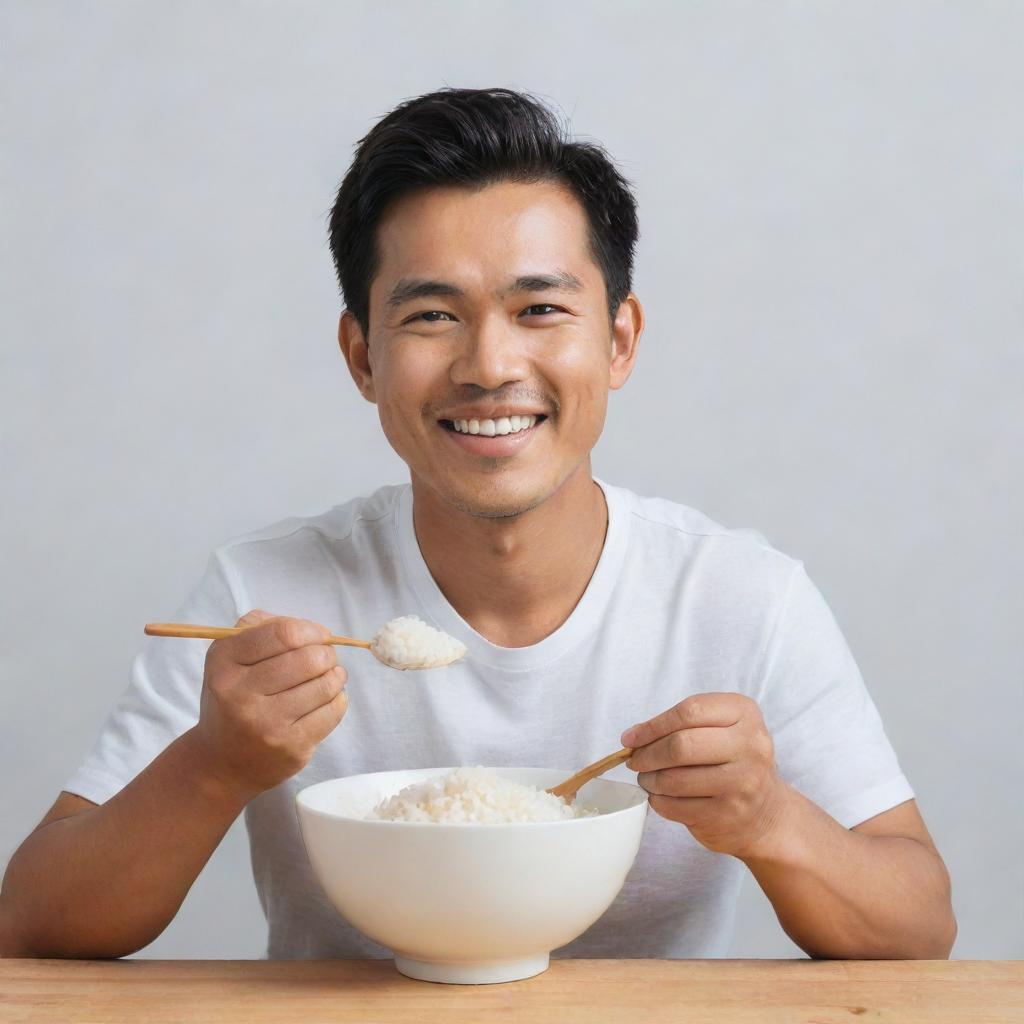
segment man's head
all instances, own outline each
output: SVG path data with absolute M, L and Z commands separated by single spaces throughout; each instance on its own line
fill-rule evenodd
M 364 396 L 377 403 L 384 432 L 414 477 L 447 504 L 479 516 L 513 515 L 539 505 L 584 465 L 603 424 L 608 389 L 622 386 L 631 371 L 643 313 L 630 288 L 637 229 L 635 202 L 627 184 L 598 145 L 570 142 L 552 114 L 535 100 L 510 90 L 444 90 L 403 103 L 378 123 L 360 143 L 330 216 L 330 245 L 347 305 L 338 333 L 349 367 Z M 492 419 L 497 433 L 519 426 L 519 432 L 487 439 Z M 537 424 L 525 427 L 516 417 L 536 416 Z

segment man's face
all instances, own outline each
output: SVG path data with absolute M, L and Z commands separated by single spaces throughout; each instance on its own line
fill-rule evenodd
M 643 316 L 634 297 L 621 306 L 614 331 L 609 319 L 604 279 L 589 250 L 584 209 L 568 191 L 551 183 L 501 183 L 476 191 L 460 188 L 434 188 L 405 196 L 390 209 L 378 228 L 379 268 L 370 288 L 370 330 L 365 340 L 349 313 L 343 317 L 340 335 L 346 357 L 363 394 L 378 405 L 381 424 L 392 447 L 409 466 L 414 482 L 426 486 L 445 504 L 478 517 L 512 516 L 538 506 L 584 465 L 602 430 L 609 387 L 621 387 L 631 369 Z

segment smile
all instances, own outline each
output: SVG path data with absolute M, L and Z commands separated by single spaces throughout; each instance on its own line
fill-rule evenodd
M 544 414 L 481 419 L 440 420 L 439 424 L 445 431 L 447 437 L 467 454 L 494 459 L 499 459 L 517 456 L 529 446 L 540 430 L 547 418 Z
M 522 416 L 515 415 L 496 419 L 471 419 L 441 420 L 442 424 L 448 428 L 462 434 L 482 435 L 488 437 L 501 436 L 518 433 L 532 428 L 542 416 L 530 415 Z

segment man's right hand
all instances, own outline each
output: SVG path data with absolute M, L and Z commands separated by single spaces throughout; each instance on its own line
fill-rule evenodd
M 235 623 L 249 628 L 238 634 L 213 642 L 207 652 L 198 724 L 192 732 L 205 767 L 234 791 L 249 799 L 296 774 L 307 764 L 319 743 L 338 725 L 347 710 L 346 671 L 338 662 L 334 647 L 323 642 L 331 633 L 326 627 L 308 620 L 275 616 L 253 609 Z
M 175 739 L 115 795 L 97 805 L 65 791 L 41 824 L 24 841 L 9 861 L 0 890 L 0 956 L 108 958 L 131 955 L 155 939 L 172 920 L 205 864 L 248 800 L 297 773 L 346 713 L 345 670 L 338 665 L 334 647 L 324 643 L 330 632 L 318 623 L 251 611 L 237 622 L 245 631 L 213 643 L 207 653 L 198 724 Z

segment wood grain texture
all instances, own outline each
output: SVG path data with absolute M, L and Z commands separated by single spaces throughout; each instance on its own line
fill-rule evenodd
M 156 1024 L 187 1021 L 220 1022 L 347 1022 L 476 1024 L 497 1012 L 516 1024 L 594 1022 L 613 1024 L 702 1024 L 722 1021 L 738 1024 L 844 1024 L 885 1021 L 895 1024 L 1020 1024 L 1024 1019 L 1024 962 L 962 961 L 576 960 L 554 960 L 548 972 L 527 981 L 487 986 L 449 986 L 412 981 L 396 973 L 391 961 L 108 961 L 0 960 L 0 1022 L 65 1022 L 69 1024 Z

